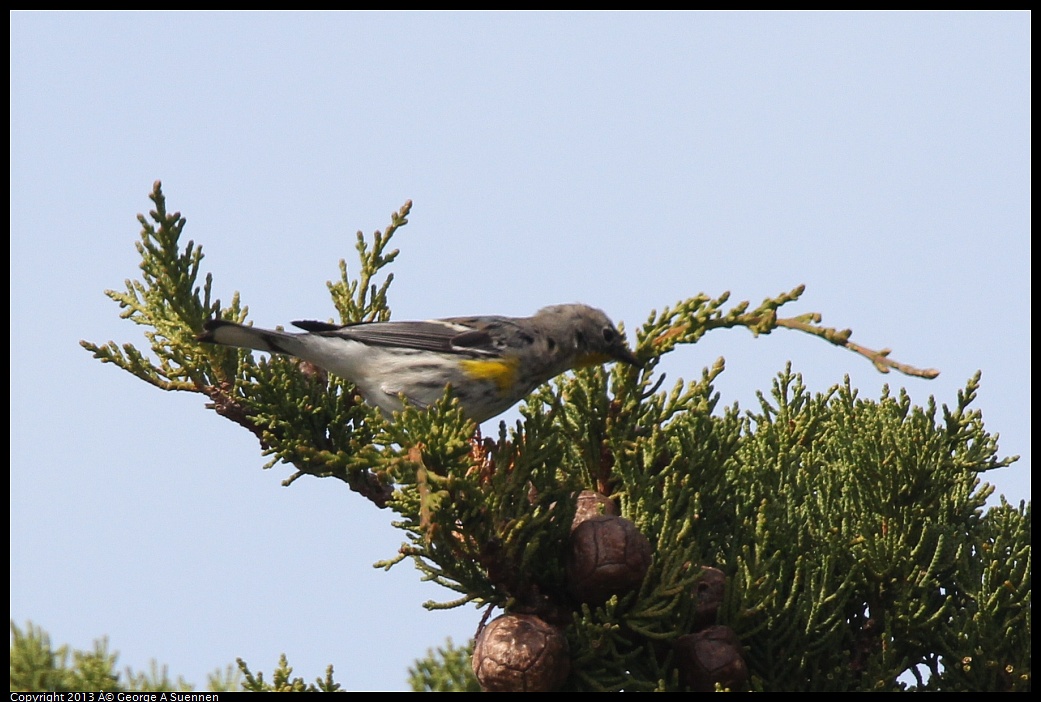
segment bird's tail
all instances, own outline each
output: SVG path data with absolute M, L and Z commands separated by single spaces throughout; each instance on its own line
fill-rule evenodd
M 225 320 L 211 319 L 204 324 L 204 331 L 195 337 L 198 341 L 254 350 L 291 355 L 296 355 L 294 349 L 299 345 L 297 339 L 298 335 L 280 331 L 269 330 L 246 326 Z

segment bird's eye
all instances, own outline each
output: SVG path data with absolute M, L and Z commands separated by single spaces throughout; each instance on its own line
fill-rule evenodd
M 619 334 L 615 329 L 611 327 L 605 327 L 602 331 L 603 337 L 605 342 L 609 344 L 613 343 L 618 340 Z

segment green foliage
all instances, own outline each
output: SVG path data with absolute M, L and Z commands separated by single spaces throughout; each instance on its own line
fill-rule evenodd
M 262 673 L 253 674 L 242 659 L 238 659 L 238 665 L 245 679 L 241 686 L 243 690 L 251 692 L 336 692 L 341 690 L 340 685 L 333 681 L 333 665 L 328 665 L 325 678 L 319 678 L 313 683 L 305 683 L 302 678 L 292 678 L 293 669 L 289 664 L 286 656 L 282 653 L 278 664 L 273 672 L 271 683 L 265 683 Z
M 148 326 L 155 364 L 131 346 L 82 344 L 100 360 L 117 365 L 160 388 L 205 393 L 213 410 L 254 432 L 271 461 L 292 464 L 299 475 L 339 478 L 376 505 L 394 510 L 408 542 L 384 567 L 411 558 L 424 577 L 459 592 L 459 599 L 429 608 L 466 604 L 538 614 L 567 628 L 572 660 L 569 687 L 576 690 L 664 690 L 682 687 L 670 643 L 693 630 L 700 565 L 715 565 L 727 574 L 727 595 L 718 620 L 735 629 L 745 649 L 753 690 L 867 690 L 920 689 L 1028 689 L 1030 684 L 1030 507 L 984 509 L 991 488 L 978 475 L 1008 465 L 972 405 L 979 378 L 971 379 L 953 408 L 913 407 L 904 391 L 865 401 L 846 383 L 822 394 L 811 395 L 788 367 L 754 413 L 720 405 L 712 384 L 724 368 L 720 360 L 697 380 L 662 392 L 658 362 L 679 345 L 695 343 L 711 329 L 743 326 L 758 336 L 782 327 L 809 333 L 867 358 L 880 370 L 934 378 L 936 371 L 912 368 L 850 341 L 850 331 L 823 327 L 816 312 L 783 319 L 778 310 L 799 300 L 801 287 L 756 306 L 700 295 L 653 314 L 636 332 L 635 352 L 645 366 L 592 367 L 560 377 L 530 395 L 515 426 L 500 424 L 496 437 L 480 437 L 449 394 L 429 410 L 407 408 L 389 421 L 363 403 L 349 383 L 282 356 L 260 361 L 242 351 L 200 344 L 193 337 L 206 318 L 245 319 L 236 294 L 227 308 L 211 300 L 211 278 L 197 288 L 201 251 L 190 242 L 182 251 L 177 243 L 185 220 L 168 213 L 157 183 L 151 223 L 142 218 L 143 282 L 127 282 L 127 293 L 108 292 L 131 320 Z M 654 546 L 653 564 L 639 591 L 592 608 L 575 603 L 567 592 L 564 561 L 578 491 L 593 489 L 613 499 Z M 370 246 L 359 232 L 360 271 L 354 280 L 340 263 L 341 280 L 328 284 L 342 323 L 387 319 L 389 275 L 376 282 L 398 253 L 385 248 L 410 211 L 408 203 Z M 413 670 L 413 686 L 460 685 L 461 650 L 450 646 Z M 300 686 L 283 660 L 272 687 Z M 265 685 L 243 667 L 248 687 Z
M 726 618 L 747 645 L 750 668 L 757 672 L 753 682 L 765 689 L 889 690 L 899 688 L 898 677 L 922 666 L 937 673 L 955 667 L 964 648 L 951 645 L 952 620 L 982 605 L 987 579 L 979 553 L 984 535 L 977 527 L 992 488 L 978 479 L 981 472 L 1008 465 L 1012 459 L 997 459 L 994 440 L 983 432 L 978 413 L 969 409 L 979 377 L 972 379 L 953 411 L 944 406 L 940 422 L 934 404 L 913 408 L 907 395 L 885 395 L 878 401 L 861 400 L 848 384 L 812 398 L 788 371 L 775 384 L 772 400 L 761 399 L 761 411 L 748 417 L 745 436 L 726 481 L 732 498 L 722 512 L 735 522 L 724 529 L 736 542 L 724 550 L 707 556 L 733 575 Z M 1027 626 L 1030 593 L 1027 538 L 1018 542 L 1019 558 L 999 566 L 1016 585 L 983 616 L 1005 629 Z M 1029 670 L 1029 643 L 1002 637 L 991 640 L 985 655 L 989 664 Z M 1029 532 L 1029 512 L 1022 511 L 1016 528 Z
M 122 677 L 115 671 L 118 654 L 108 652 L 107 639 L 96 640 L 92 651 L 75 650 L 66 644 L 54 650 L 47 632 L 29 622 L 24 631 L 11 622 L 11 691 L 86 692 L 135 692 L 192 691 L 198 688 L 179 677 L 173 682 L 169 677 L 167 667 L 152 661 L 148 672 L 137 673 L 127 667 Z M 236 667 L 229 666 L 208 675 L 206 690 L 214 692 L 243 691 L 311 691 L 334 692 L 340 690 L 340 685 L 332 680 L 333 669 L 330 664 L 325 676 L 308 685 L 300 678 L 292 678 L 292 669 L 283 653 L 272 675 L 273 682 L 265 683 L 262 673 L 253 674 L 245 662 L 239 659 Z
M 56 649 L 51 644 L 49 635 L 39 627 L 27 622 L 24 632 L 11 621 L 10 669 L 11 691 L 44 691 L 59 692 L 106 691 L 110 692 L 187 691 L 195 688 L 179 676 L 175 682 L 170 680 L 165 666 L 160 667 L 154 660 L 148 673 L 136 673 L 128 668 L 125 672 L 125 683 L 121 681 L 116 669 L 117 654 L 108 652 L 107 640 L 101 639 L 94 642 L 93 650 L 87 651 L 73 649 L 66 644 Z M 230 670 L 225 674 L 216 673 L 210 676 L 208 689 L 216 691 L 237 688 L 237 681 Z
M 413 692 L 480 692 L 481 688 L 472 671 L 471 660 L 473 653 L 473 645 L 457 646 L 449 638 L 445 646 L 435 649 L 429 649 L 426 656 L 418 660 L 408 671 L 409 684 Z

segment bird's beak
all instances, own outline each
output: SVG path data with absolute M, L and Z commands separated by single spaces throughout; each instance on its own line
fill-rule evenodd
M 613 356 L 614 360 L 620 361 L 641 369 L 643 365 L 631 351 L 626 346 L 621 346 L 616 349 L 613 349 Z

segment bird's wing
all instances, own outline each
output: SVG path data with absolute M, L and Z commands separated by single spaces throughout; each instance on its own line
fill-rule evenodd
M 450 320 L 384 322 L 363 323 L 341 326 L 315 321 L 293 321 L 294 326 L 321 336 L 342 338 L 378 346 L 408 348 L 445 353 L 472 355 L 499 355 L 499 350 L 484 324 L 470 324 L 468 319 Z

